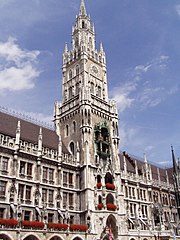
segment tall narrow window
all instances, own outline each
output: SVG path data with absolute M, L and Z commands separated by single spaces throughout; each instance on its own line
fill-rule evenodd
M 6 191 L 6 182 L 4 181 L 0 181 L 0 196 L 5 197 Z
M 76 130 L 76 123 L 77 122 L 73 121 L 73 131 L 75 134 Z
M 77 65 L 76 68 L 76 76 L 79 75 L 79 71 L 80 73 L 79 69 L 79 65 Z
M 25 165 L 26 163 L 22 161 L 20 161 L 20 169 L 19 173 L 21 174 L 25 174 Z
M 65 192 L 63 192 L 63 208 L 66 208 L 67 204 L 67 193 Z
M 70 147 L 70 151 L 72 154 L 73 156 L 75 152 L 74 144 L 72 141 L 69 146 Z
M 27 174 L 28 176 L 32 176 L 32 168 L 33 164 L 29 163 L 27 163 Z
M 90 91 L 93 95 L 94 93 L 94 84 L 95 83 L 91 82 L 91 86 Z
M 47 202 L 47 189 L 42 189 L 42 202 L 45 202 L 43 203 Z
M 1 219 L 4 218 L 4 212 L 5 208 L 0 208 L 0 217 Z
M 25 221 L 29 221 L 30 220 L 30 216 L 31 212 L 29 211 L 24 211 L 24 219 Z
M 67 172 L 63 172 L 63 186 L 66 186 L 67 184 L 67 178 L 68 174 L 67 176 L 68 173 Z
M 2 171 L 8 171 L 8 161 L 9 159 L 5 157 L 3 157 L 2 160 L 1 167 Z
M 24 195 L 24 185 L 20 184 L 19 185 L 18 197 L 19 197 L 21 201 L 23 201 Z
M 85 23 L 86 22 L 82 21 L 82 28 L 85 28 Z
M 66 125 L 65 131 L 65 135 L 66 137 L 69 136 L 69 125 Z
M 101 97 L 101 88 L 102 87 L 98 86 L 98 97 Z
M 72 187 L 73 185 L 73 173 L 69 173 L 69 187 Z
M 49 202 L 49 203 L 53 203 L 53 199 L 54 191 L 53 190 L 49 190 L 49 200 L 48 198 Z
M 43 182 L 45 180 L 47 182 L 48 173 L 48 169 L 49 168 L 43 167 Z
M 79 83 L 76 83 L 76 87 L 75 92 L 76 96 L 79 92 Z
M 73 78 L 72 77 L 72 70 L 70 68 L 69 73 L 69 79 Z
M 54 214 L 52 213 L 48 213 L 48 222 L 51 223 L 53 222 Z M 53 239 L 54 239 L 54 238 L 53 237 Z
M 73 197 L 75 196 L 71 193 L 69 195 L 69 206 L 73 206 L 74 202 L 73 198 L 74 199 Z
M 49 169 L 49 179 L 50 183 L 52 183 L 54 179 L 54 169 Z
M 69 89 L 69 98 L 72 98 L 73 94 L 73 91 L 71 86 Z
M 30 201 L 31 199 L 31 186 L 26 186 L 26 200 Z
M 92 47 L 92 38 L 90 36 L 89 41 L 89 45 L 91 49 Z

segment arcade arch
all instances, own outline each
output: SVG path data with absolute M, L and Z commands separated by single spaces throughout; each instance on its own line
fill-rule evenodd
M 7 240 L 11 240 L 13 239 L 5 234 L 0 234 L 0 239 Z

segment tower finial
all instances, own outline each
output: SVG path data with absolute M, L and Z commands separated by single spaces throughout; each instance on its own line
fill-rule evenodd
M 87 16 L 85 5 L 84 0 L 81 0 L 81 2 L 79 14 L 81 16 Z

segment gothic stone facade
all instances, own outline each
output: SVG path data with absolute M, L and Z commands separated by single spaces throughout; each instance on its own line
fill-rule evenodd
M 3 112 L 0 113 L 0 239 L 11 240 L 15 239 L 28 240 L 57 240 L 70 239 L 75 240 L 82 239 L 117 239 L 121 240 L 150 239 L 171 239 L 177 233 L 178 221 L 173 174 L 173 169 L 161 169 L 147 162 L 146 155 L 143 161 L 130 156 L 125 152 L 119 154 L 118 116 L 116 103 L 108 99 L 106 63 L 105 53 L 101 43 L 99 50 L 96 49 L 94 26 L 86 12 L 84 1 L 82 0 L 79 14 L 72 29 L 72 46 L 69 51 L 67 43 L 63 54 L 62 81 L 62 90 L 63 98 L 61 103 L 56 102 L 54 109 L 54 131 Z

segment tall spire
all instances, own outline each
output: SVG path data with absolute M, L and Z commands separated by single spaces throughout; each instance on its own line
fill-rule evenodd
M 172 156 L 173 166 L 174 174 L 177 174 L 177 163 L 175 158 L 174 149 L 173 151 L 173 146 L 171 145 Z
M 84 0 L 81 0 L 80 11 L 79 12 L 79 16 L 87 16 L 85 5 Z

